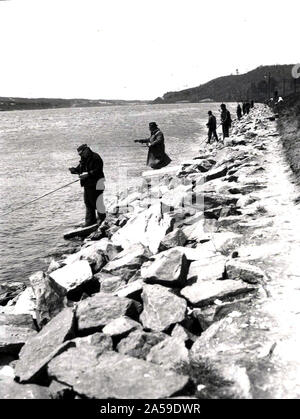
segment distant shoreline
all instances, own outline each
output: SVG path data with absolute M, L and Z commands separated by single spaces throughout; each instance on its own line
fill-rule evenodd
M 138 105 L 149 104 L 153 103 L 150 101 L 142 101 L 134 100 L 130 101 L 122 100 L 107 100 L 101 99 L 97 100 L 83 99 L 67 99 L 45 98 L 22 98 L 4 97 L 0 97 L 0 111 L 28 110 L 43 109 L 70 108 L 89 107 L 101 107 L 121 105 L 123 106 L 136 104 Z

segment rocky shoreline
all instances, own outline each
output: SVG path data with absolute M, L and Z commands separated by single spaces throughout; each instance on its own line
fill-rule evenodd
M 232 135 L 223 145 L 203 146 L 198 156 L 178 167 L 146 172 L 139 188 L 123 194 L 109 209 L 109 216 L 99 230 L 84 241 L 79 252 L 52 261 L 47 272 L 37 272 L 30 277 L 30 286 L 23 290 L 16 284 L 6 285 L 0 295 L 0 398 L 70 398 L 118 399 L 211 398 L 297 398 L 300 394 L 300 387 L 295 372 L 300 365 L 292 353 L 285 350 L 288 343 L 299 353 L 299 342 L 292 329 L 286 330 L 282 318 L 289 322 L 297 315 L 294 282 L 298 274 L 287 256 L 293 228 L 281 234 L 280 227 L 281 214 L 273 201 L 277 195 L 274 189 L 271 155 L 282 152 L 274 148 L 280 141 L 273 115 L 265 105 L 257 105 L 251 114 L 234 125 Z M 295 309 L 286 288 L 286 274 L 295 299 Z

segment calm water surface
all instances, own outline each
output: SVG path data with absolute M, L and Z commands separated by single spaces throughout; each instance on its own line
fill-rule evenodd
M 66 251 L 70 244 L 62 239 L 63 233 L 84 220 L 84 209 L 81 186 L 77 183 L 7 216 L 2 215 L 7 211 L 76 179 L 68 172 L 68 167 L 79 164 L 76 149 L 81 143 L 86 143 L 103 157 L 106 180 L 105 201 L 114 194 L 118 183 L 122 189 L 122 180 L 126 171 L 129 185 L 140 183 L 140 175 L 145 168 L 147 148 L 132 142 L 138 138 L 145 138 L 149 136 L 148 123 L 155 120 L 165 134 L 166 150 L 172 159 L 172 165 L 178 164 L 185 158 L 194 157 L 200 143 L 206 133 L 207 110 L 212 109 L 218 117 L 219 104 L 176 104 L 174 105 L 144 105 L 44 110 L 0 112 L 0 146 L 1 156 L 0 181 L 0 281 L 28 280 L 28 276 L 37 270 L 46 268 L 51 258 Z

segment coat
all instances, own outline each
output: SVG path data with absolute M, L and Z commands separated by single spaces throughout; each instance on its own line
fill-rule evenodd
M 159 169 L 168 165 L 171 161 L 170 157 L 165 153 L 164 136 L 162 132 L 158 129 L 153 132 L 149 140 L 149 147 L 147 159 L 147 165 L 153 169 Z
M 207 126 L 211 131 L 215 131 L 217 127 L 216 118 L 214 115 L 210 115 L 208 121 Z
M 79 164 L 75 169 L 77 174 L 81 174 L 84 172 L 88 172 L 88 177 L 80 181 L 82 187 L 95 187 L 99 179 L 104 178 L 103 165 L 103 161 L 100 156 L 96 153 L 89 149 L 87 157 L 85 158 L 82 157 Z

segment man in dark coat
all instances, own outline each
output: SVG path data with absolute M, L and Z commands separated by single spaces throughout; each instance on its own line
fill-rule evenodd
M 168 165 L 171 161 L 170 157 L 165 153 L 164 136 L 160 129 L 157 126 L 156 122 L 150 122 L 149 125 L 150 134 L 151 134 L 150 138 L 145 139 L 141 140 L 135 140 L 135 142 L 144 143 L 149 147 L 147 159 L 147 165 L 153 169 L 159 169 Z
M 217 142 L 218 142 L 218 136 L 216 130 L 217 127 L 216 118 L 210 110 L 208 113 L 209 116 L 208 123 L 206 124 L 208 128 L 208 144 L 210 144 L 212 136 L 214 137 Z
M 237 109 L 237 117 L 239 121 L 242 117 L 242 109 L 240 105 L 241 104 L 238 104 Z
M 84 189 L 84 201 L 86 209 L 85 226 L 89 226 L 97 223 L 96 212 L 98 215 L 98 223 L 101 224 L 106 217 L 105 208 L 103 201 L 103 196 L 105 176 L 103 170 L 103 161 L 99 155 L 95 153 L 85 144 L 84 144 L 77 148 L 78 153 L 81 158 L 79 165 L 69 169 L 72 174 L 78 174 L 80 177 L 80 181 L 81 185 Z
M 229 129 L 231 126 L 232 121 L 230 112 L 228 111 L 225 104 L 221 104 L 221 121 L 223 133 L 223 139 L 229 137 Z

